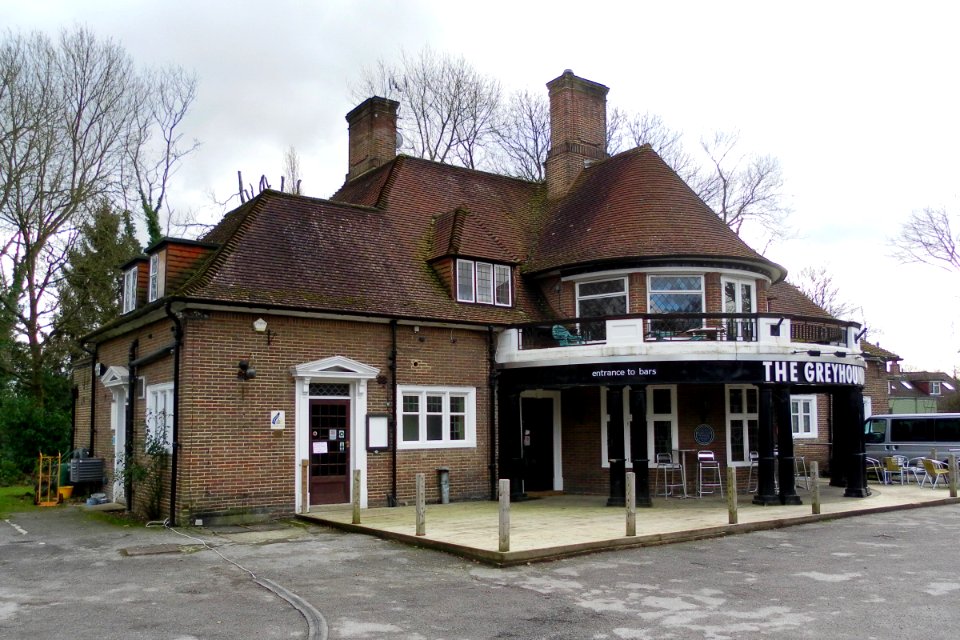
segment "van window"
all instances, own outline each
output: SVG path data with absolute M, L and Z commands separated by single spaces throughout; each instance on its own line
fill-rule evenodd
M 935 433 L 937 441 L 944 442 L 960 442 L 960 418 L 944 418 L 935 420 Z
M 865 442 L 867 443 L 874 444 L 883 443 L 885 439 L 886 427 L 886 420 L 871 419 L 866 422 L 865 427 Z
M 890 442 L 934 442 L 934 420 L 919 418 L 896 418 L 891 420 Z

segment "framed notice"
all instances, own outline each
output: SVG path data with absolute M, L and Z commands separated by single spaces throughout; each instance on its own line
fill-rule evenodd
M 389 449 L 389 414 L 381 413 L 369 413 L 367 416 L 367 450 L 373 452 L 385 451 Z

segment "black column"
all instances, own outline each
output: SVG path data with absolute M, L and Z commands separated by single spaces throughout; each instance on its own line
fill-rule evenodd
M 772 387 L 768 385 L 762 385 L 759 390 L 759 420 L 757 441 L 758 461 L 758 490 L 753 499 L 753 504 L 764 505 L 780 504 L 779 498 L 776 494 L 774 478 L 774 414 L 772 392 Z
M 772 396 L 776 427 L 779 463 L 778 467 L 779 493 L 780 503 L 786 505 L 801 505 L 802 501 L 796 492 L 795 481 L 795 462 L 789 387 L 780 385 L 774 389 Z
M 631 386 L 629 398 L 631 417 L 630 433 L 631 447 L 630 456 L 636 481 L 636 505 L 640 507 L 652 507 L 649 483 L 649 455 L 647 447 L 646 410 L 646 386 Z
M 607 387 L 607 412 L 608 416 L 607 429 L 607 444 L 610 478 L 610 491 L 607 506 L 625 506 L 625 462 L 624 439 L 625 429 L 623 407 L 623 386 Z
M 523 466 L 520 415 L 520 398 L 519 391 L 514 388 L 507 388 L 501 387 L 498 394 L 499 404 L 499 469 L 500 479 L 510 479 L 511 501 L 521 500 L 526 497 L 523 488 Z
M 844 438 L 848 446 L 848 452 L 845 469 L 847 481 L 844 497 L 868 497 L 871 493 L 867 485 L 865 461 L 865 449 L 863 405 L 862 387 L 849 387 L 835 394 L 840 402 L 836 403 L 844 408 L 842 421 L 838 419 L 835 429 L 845 431 Z
M 847 487 L 846 473 L 847 469 L 847 460 L 851 452 L 849 430 L 844 427 L 846 412 L 845 408 L 846 394 L 840 390 L 833 390 L 829 395 L 831 407 L 831 431 L 830 486 L 839 487 Z

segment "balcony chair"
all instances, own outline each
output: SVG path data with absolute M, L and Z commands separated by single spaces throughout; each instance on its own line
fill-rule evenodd
M 883 458 L 884 475 L 886 484 L 892 484 L 895 475 L 899 481 L 901 485 L 905 484 L 907 473 L 906 465 L 907 461 L 906 457 L 901 455 L 889 456 Z
M 925 471 L 922 463 L 923 457 L 916 457 L 908 460 L 904 465 L 903 470 L 905 475 L 912 475 L 915 482 L 919 485 L 921 485 L 925 475 Z
M 661 475 L 663 479 L 663 497 L 668 497 L 673 494 L 673 489 L 684 488 L 683 480 L 684 480 L 682 467 L 679 463 L 675 463 L 671 453 L 657 453 L 655 458 L 656 466 L 655 495 L 659 495 L 659 487 Z
M 748 478 L 746 488 L 747 493 L 757 492 L 759 479 L 758 466 L 759 455 L 757 451 L 749 451 L 749 463 Z
M 697 451 L 698 481 L 698 497 L 702 497 L 705 494 L 712 494 L 714 489 L 719 490 L 720 496 L 723 497 L 723 489 L 722 476 L 720 464 L 712 451 L 706 450 Z
M 942 462 L 928 458 L 923 458 L 922 463 L 925 474 L 921 487 L 929 480 L 931 484 L 931 488 L 936 488 L 937 484 L 942 476 L 945 483 L 948 481 L 949 471 Z
M 572 333 L 561 325 L 554 325 L 552 329 L 552 336 L 557 341 L 560 346 L 567 346 L 584 344 L 584 337 Z
M 872 471 L 875 475 L 877 482 L 881 484 L 885 484 L 885 472 L 879 460 L 871 457 L 865 457 L 866 465 L 866 473 L 867 481 L 869 481 L 869 476 Z

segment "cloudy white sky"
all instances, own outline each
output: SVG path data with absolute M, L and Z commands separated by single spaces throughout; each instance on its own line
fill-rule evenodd
M 224 210 L 212 203 L 234 194 L 238 169 L 250 183 L 264 173 L 278 184 L 284 149 L 293 144 L 301 157 L 305 193 L 326 198 L 340 185 L 346 170 L 346 114 L 355 104 L 351 89 L 365 66 L 425 47 L 465 57 L 480 71 L 499 78 L 506 89 L 545 90 L 544 84 L 567 69 L 610 87 L 609 102 L 629 112 L 651 112 L 686 135 L 689 147 L 714 130 L 740 130 L 743 149 L 775 155 L 781 161 L 796 238 L 768 248 L 766 255 L 795 273 L 808 266 L 829 266 L 843 299 L 859 308 L 852 320 L 867 322 L 874 340 L 903 357 L 906 368 L 953 371 L 960 363 L 960 275 L 927 266 L 897 264 L 890 256 L 889 242 L 911 210 L 940 205 L 959 212 L 958 46 L 955 32 L 960 10 L 948 2 L 565 2 L 510 2 L 274 0 L 270 2 L 173 0 L 0 0 L 0 23 L 12 29 L 49 31 L 80 23 L 121 43 L 143 65 L 178 64 L 199 74 L 200 93 L 187 123 L 188 134 L 203 142 L 175 176 L 172 206 L 214 221 Z

